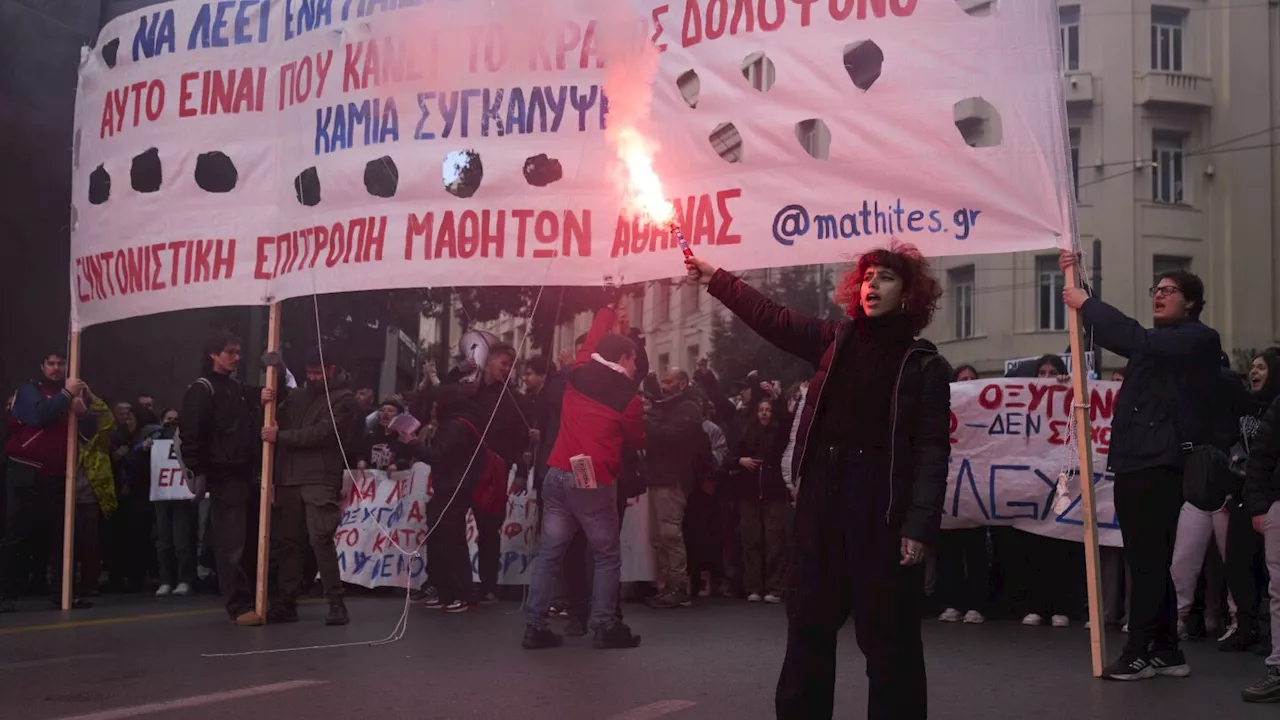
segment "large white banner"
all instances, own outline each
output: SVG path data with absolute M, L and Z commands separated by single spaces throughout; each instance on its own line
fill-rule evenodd
M 425 581 L 426 536 L 429 526 L 426 520 L 426 507 L 434 495 L 428 481 L 430 468 L 421 462 L 409 470 L 388 474 L 381 471 L 356 471 L 345 477 L 342 501 L 343 515 L 335 539 L 343 581 L 371 588 L 386 586 L 404 587 L 407 580 L 415 589 Z M 529 584 L 536 550 L 538 509 L 536 496 L 509 496 L 506 517 L 501 530 L 499 585 L 522 585 Z M 624 517 L 622 532 L 622 578 L 624 582 L 654 580 L 654 561 L 648 538 L 647 498 L 642 496 L 632 501 Z M 468 513 L 467 532 L 474 577 L 478 581 L 478 551 L 474 518 Z M 418 556 L 406 555 L 401 550 L 411 552 L 418 549 Z M 470 499 L 464 497 L 455 500 L 466 504 Z
M 1037 379 L 1002 379 L 952 383 L 951 468 L 943 518 L 943 528 L 1003 525 L 1050 537 L 1083 542 L 1083 519 L 1079 481 L 1073 479 L 1068 485 L 1068 496 L 1055 505 L 1059 473 L 1065 468 L 1073 469 L 1077 463 L 1075 444 L 1067 445 L 1074 394 L 1071 384 Z M 1113 501 L 1113 479 L 1106 468 L 1115 398 L 1121 383 L 1091 381 L 1089 401 L 1096 508 L 1101 544 L 1118 547 L 1122 544 Z
M 679 254 L 666 228 L 649 226 L 625 212 L 614 138 L 624 126 L 653 141 L 655 165 L 689 241 L 712 262 L 731 269 L 835 262 L 897 236 L 932 256 L 1045 249 L 1070 232 L 1070 195 L 1054 1 L 1001 2 L 986 16 L 968 15 L 955 0 L 505 0 L 459 3 L 440 0 L 177 0 L 121 16 L 108 24 L 81 64 L 74 134 L 71 286 L 78 327 L 162 310 L 262 303 L 317 292 L 439 285 L 599 284 L 605 276 L 631 283 L 682 274 Z M 957 126 L 974 128 L 998 145 L 969 147 Z
M 150 475 L 151 479 L 149 499 L 153 502 L 175 500 L 191 500 L 195 497 L 187 486 L 171 440 L 158 439 L 153 441 L 150 457 Z

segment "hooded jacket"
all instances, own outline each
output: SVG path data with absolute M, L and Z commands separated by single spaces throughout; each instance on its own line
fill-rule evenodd
M 688 387 L 670 397 L 653 401 L 652 410 L 646 420 L 646 454 L 647 486 L 652 487 L 681 487 L 688 491 L 697 483 L 712 476 L 714 472 L 710 441 L 702 428 L 704 399 L 698 390 Z
M 210 371 L 189 386 L 184 395 L 179 416 L 179 421 L 183 463 L 196 476 L 212 477 L 224 472 L 241 473 L 250 469 L 260 456 L 261 447 L 259 410 L 261 390 L 244 386 L 233 377 Z
M 585 342 L 577 355 L 568 376 L 562 407 L 560 425 L 555 444 L 548 460 L 549 467 L 570 472 L 570 457 L 585 455 L 592 457 L 597 483 L 611 486 L 623 471 L 623 452 L 640 450 L 644 447 L 645 437 L 642 402 L 637 392 L 637 382 L 595 355 L 596 346 L 614 324 L 614 311 L 606 306 L 597 312 Z

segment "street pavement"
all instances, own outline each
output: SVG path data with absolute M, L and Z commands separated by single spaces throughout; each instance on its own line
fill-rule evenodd
M 179 718 L 185 720 L 354 717 L 431 719 L 610 720 L 751 720 L 772 718 L 772 692 L 784 650 L 784 609 L 719 599 L 677 611 L 655 611 L 639 605 L 625 606 L 630 625 L 644 637 L 640 649 L 621 651 L 594 651 L 588 638 L 569 639 L 564 648 L 530 653 L 519 648 L 524 623 L 518 602 L 506 602 L 456 616 L 411 606 L 403 639 L 377 647 L 366 644 L 390 636 L 404 607 L 403 595 L 351 598 L 352 625 L 336 628 L 323 627 L 323 604 L 303 605 L 301 623 L 261 628 L 234 628 L 209 598 L 134 599 L 71 614 L 36 609 L 0 618 L 0 720 L 109 720 L 134 717 Z M 1216 653 L 1207 643 L 1188 643 L 1192 677 L 1123 684 L 1095 680 L 1090 675 L 1088 633 L 1079 625 L 1070 629 L 1027 628 L 1006 621 L 970 626 L 924 621 L 932 719 L 1129 719 L 1275 718 L 1277 708 L 1242 704 L 1238 691 L 1260 675 L 1263 663 L 1253 655 Z M 865 717 L 866 681 L 850 624 L 841 635 L 837 717 Z M 202 655 L 254 652 L 261 654 L 217 658 Z M 1117 634 L 1108 638 L 1114 652 L 1124 638 Z M 352 646 L 320 649 L 312 646 L 344 643 Z

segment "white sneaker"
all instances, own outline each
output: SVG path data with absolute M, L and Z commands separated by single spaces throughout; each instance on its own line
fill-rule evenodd
M 948 608 L 943 611 L 939 617 L 939 621 L 952 623 L 959 622 L 962 617 L 961 613 L 955 608 Z
M 782 596 L 772 593 L 770 593 L 765 595 L 763 599 L 765 603 L 770 604 L 779 604 L 783 602 Z
M 173 592 L 173 588 L 168 584 L 162 584 L 157 590 L 155 594 L 156 597 L 165 597 L 170 596 Z
M 1043 624 L 1043 618 L 1039 614 L 1033 613 L 1028 613 L 1022 620 L 1022 624 L 1025 626 L 1038 626 Z
M 981 624 L 985 622 L 984 616 L 979 611 L 971 610 L 964 615 L 963 622 L 966 624 Z
M 1121 631 L 1126 634 L 1129 633 L 1129 624 L 1130 623 L 1126 622 L 1122 625 Z
M 173 596 L 188 596 L 192 594 L 193 590 L 190 584 L 181 581 L 173 591 Z
M 1064 615 L 1053 615 L 1051 619 L 1051 626 L 1057 628 L 1066 628 L 1070 626 L 1070 621 L 1068 617 Z
M 753 603 L 758 603 L 762 601 L 762 596 L 756 593 L 752 593 L 747 596 L 747 601 Z

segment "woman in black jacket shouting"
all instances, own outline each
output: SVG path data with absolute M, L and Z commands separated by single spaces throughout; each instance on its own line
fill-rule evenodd
M 777 718 L 815 720 L 832 717 L 837 634 L 849 613 L 853 615 L 858 645 L 866 658 L 869 683 L 869 717 L 915 720 L 927 717 L 926 680 L 920 624 L 925 549 L 938 535 L 948 473 L 950 414 L 949 368 L 932 344 L 914 338 L 929 324 L 941 293 L 924 260 L 913 247 L 898 244 L 862 255 L 854 271 L 843 279 L 839 294 L 852 320 L 840 322 L 815 320 L 776 304 L 732 275 L 696 257 L 686 260 L 689 280 L 707 284 L 710 293 L 771 343 L 815 365 L 798 428 L 792 471 L 799 484 L 786 602 L 789 621 L 787 651 L 775 699 Z
M 776 400 L 763 398 L 756 402 L 753 411 L 754 420 L 745 428 L 725 463 L 733 492 L 740 500 L 740 525 L 744 566 L 743 589 L 749 602 L 778 603 L 782 601 L 786 555 L 785 538 L 786 518 L 789 505 L 789 492 L 783 479 L 780 464 L 789 436 L 791 416 L 774 411 Z

